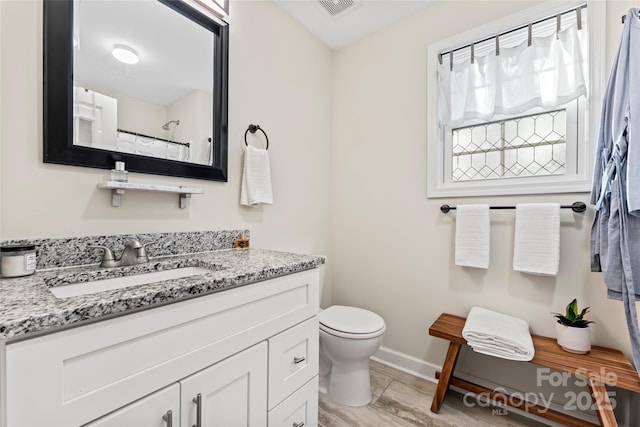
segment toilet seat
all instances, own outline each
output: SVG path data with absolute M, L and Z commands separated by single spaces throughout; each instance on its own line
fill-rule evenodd
M 320 330 L 335 336 L 352 339 L 365 339 L 380 336 L 386 330 L 386 325 L 383 319 L 378 315 L 370 311 L 359 308 L 346 306 L 334 305 L 320 312 L 319 316 Z

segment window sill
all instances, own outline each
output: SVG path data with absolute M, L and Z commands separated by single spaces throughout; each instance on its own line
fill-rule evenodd
M 470 182 L 468 181 L 456 183 L 436 185 L 428 185 L 427 198 L 465 197 L 480 196 L 500 196 L 515 195 L 538 194 L 581 193 L 587 193 L 591 191 L 591 184 L 590 180 L 573 180 L 564 182 L 557 180 L 553 182 L 524 184 L 511 184 L 503 181 L 492 183 L 490 181 L 476 182 Z

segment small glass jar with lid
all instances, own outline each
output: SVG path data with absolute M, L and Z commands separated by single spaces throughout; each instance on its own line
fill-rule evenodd
M 4 278 L 8 278 L 25 276 L 33 274 L 36 269 L 36 249 L 35 245 L 7 245 L 0 247 L 0 276 Z

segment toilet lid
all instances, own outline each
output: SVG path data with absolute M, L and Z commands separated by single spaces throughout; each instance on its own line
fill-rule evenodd
M 385 327 L 385 321 L 378 315 L 370 311 L 364 309 L 353 307 L 334 305 L 319 313 L 319 320 L 320 324 L 334 330 L 351 334 L 367 334 L 381 330 Z

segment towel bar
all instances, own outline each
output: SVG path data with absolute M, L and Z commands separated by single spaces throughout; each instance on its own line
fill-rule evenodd
M 268 137 L 265 131 L 258 125 L 250 124 L 245 132 L 244 139 L 246 147 L 247 145 L 248 147 L 247 138 L 247 133 L 250 132 L 253 134 L 257 132 L 256 131 L 260 130 L 264 135 L 266 139 L 266 148 L 268 151 L 269 143 Z
M 575 202 L 571 205 L 561 205 L 560 208 L 571 208 L 574 212 L 581 213 L 585 212 L 587 208 L 585 203 L 581 202 Z M 456 208 L 455 206 L 451 206 L 444 204 L 439 207 L 442 213 L 447 213 L 451 210 L 455 210 Z M 490 206 L 489 209 L 515 209 L 515 206 Z

